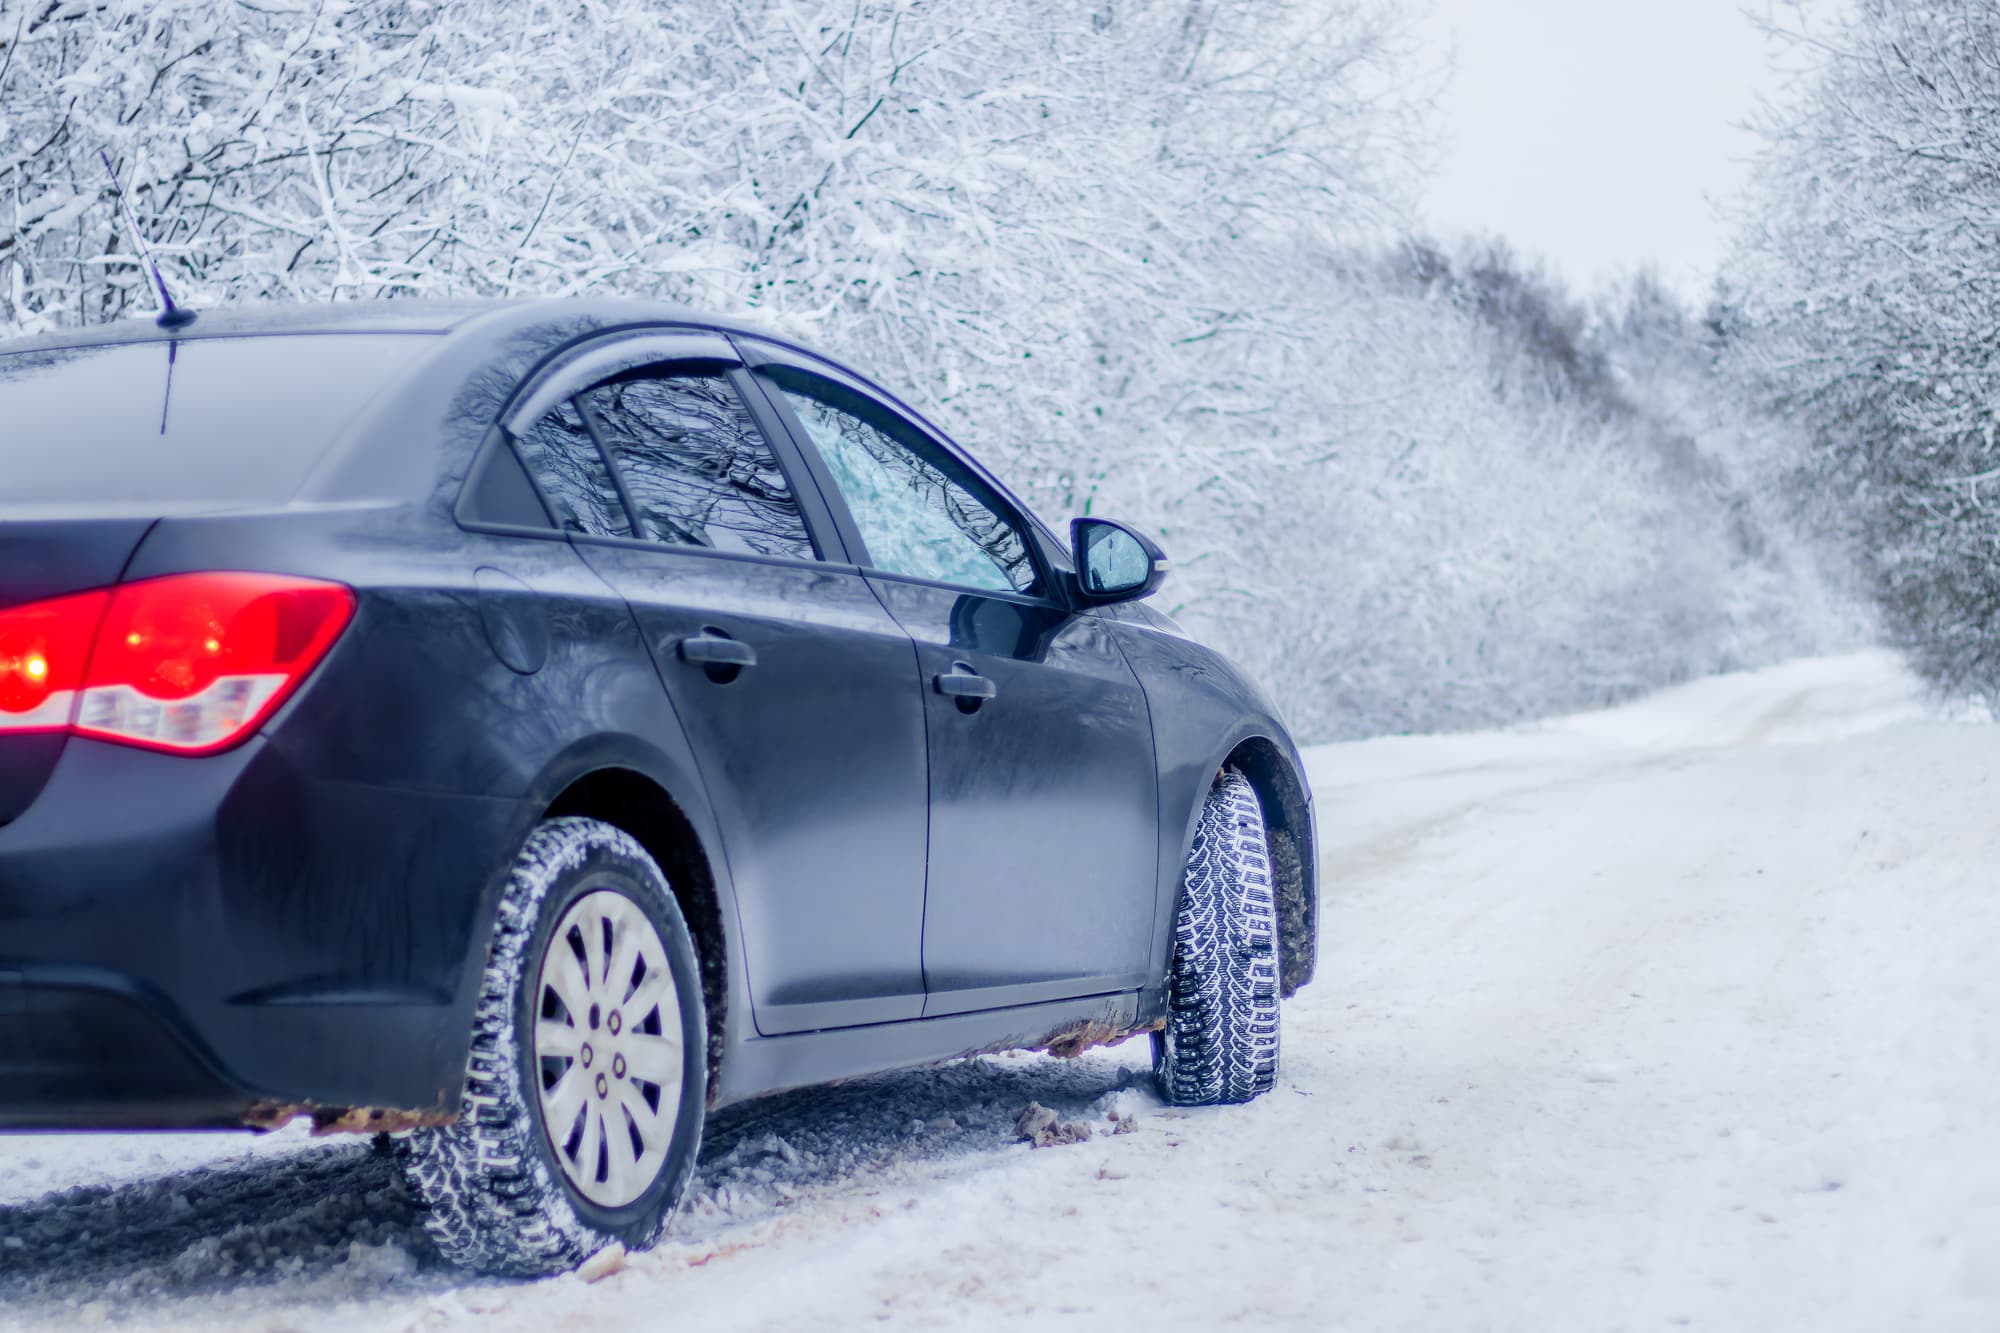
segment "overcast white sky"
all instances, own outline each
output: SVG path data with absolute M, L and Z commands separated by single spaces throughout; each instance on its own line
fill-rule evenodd
M 1442 158 L 1425 204 L 1428 222 L 1441 233 L 1498 232 L 1523 252 L 1543 257 L 1579 286 L 1652 262 L 1671 283 L 1695 299 L 1702 295 L 1727 242 L 1727 226 L 1714 209 L 1740 185 L 1753 140 L 1732 125 L 1749 115 L 1760 92 L 1772 91 L 1764 38 L 1741 13 L 1746 0 L 1438 0 L 1426 30 L 1441 61 L 1449 51 L 1456 62 L 1441 104 Z

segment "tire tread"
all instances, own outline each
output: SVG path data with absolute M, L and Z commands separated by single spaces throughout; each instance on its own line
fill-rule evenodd
M 1166 1033 L 1155 1044 L 1155 1071 L 1163 1097 L 1175 1106 L 1247 1102 L 1274 1087 L 1279 1055 L 1279 953 L 1272 864 L 1262 810 L 1252 785 L 1240 772 L 1228 768 L 1219 776 L 1204 805 L 1189 858 L 1176 917 Z

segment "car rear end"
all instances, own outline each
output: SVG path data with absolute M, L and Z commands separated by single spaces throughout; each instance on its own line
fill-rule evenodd
M 424 359 L 421 337 L 312 332 L 271 336 L 125 340 L 0 350 L 0 820 L 0 1127 L 199 1126 L 283 1118 L 271 1099 L 299 1090 L 367 1094 L 372 1088 L 315 1087 L 311 1043 L 368 1033 L 312 1009 L 286 1020 L 284 987 L 260 996 L 258 978 L 302 977 L 309 997 L 327 929 L 290 898 L 299 869 L 295 847 L 327 801 L 277 736 L 337 664 L 361 607 L 336 567 L 338 522 L 303 496 L 308 480 L 362 409 Z M 282 539 L 299 527 L 320 532 L 318 543 Z M 320 989 L 346 995 L 337 976 Z

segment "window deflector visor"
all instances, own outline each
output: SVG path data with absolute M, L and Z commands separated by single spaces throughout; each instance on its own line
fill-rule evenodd
M 601 381 L 663 362 L 700 361 L 734 367 L 742 364 L 730 342 L 718 335 L 691 331 L 640 336 L 617 336 L 564 357 L 537 373 L 501 418 L 501 428 L 517 438 L 560 402 Z

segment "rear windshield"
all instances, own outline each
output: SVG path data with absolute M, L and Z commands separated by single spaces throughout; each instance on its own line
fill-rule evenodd
M 314 465 L 355 413 L 420 356 L 419 335 L 371 333 L 182 339 L 173 349 L 164 341 L 0 354 L 0 505 L 209 502 L 225 505 L 279 503 L 291 500 Z

